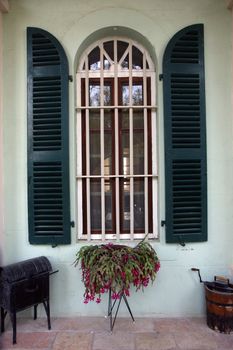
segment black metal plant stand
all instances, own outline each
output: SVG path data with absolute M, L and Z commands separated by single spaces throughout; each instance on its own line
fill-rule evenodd
M 119 309 L 122 299 L 123 299 L 129 312 L 134 323 L 135 321 L 132 313 L 126 296 L 122 290 L 120 293 L 120 297 L 121 298 L 117 299 L 116 298 L 112 304 L 112 292 L 110 288 L 109 290 L 109 294 L 108 311 L 108 316 L 110 320 L 110 330 L 112 333 L 115 323 L 118 313 Z M 116 311 L 114 316 L 114 309 L 116 305 Z M 118 300 L 118 304 L 117 305 L 117 300 Z

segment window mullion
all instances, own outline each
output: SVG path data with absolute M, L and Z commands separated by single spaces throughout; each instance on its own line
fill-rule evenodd
M 90 148 L 89 119 L 89 109 L 87 108 L 85 113 L 86 123 L 86 174 L 90 176 Z M 89 242 L 91 239 L 91 221 L 90 200 L 90 178 L 86 178 L 86 195 L 87 201 L 86 205 L 87 213 L 87 238 Z M 88 61 L 88 57 L 86 57 L 85 64 L 85 74 L 86 72 L 85 79 L 85 105 L 89 107 L 89 78 Z
M 144 175 L 148 175 L 148 113 L 147 108 L 143 108 L 144 124 Z M 149 230 L 148 227 L 148 177 L 146 176 L 144 179 L 144 210 L 145 230 L 145 234 L 147 234 Z M 145 52 L 143 52 L 143 102 L 144 106 L 146 106 L 148 102 L 147 97 L 147 85 L 146 64 L 146 59 Z
M 115 197 L 116 219 L 115 217 L 116 223 L 116 237 L 118 241 L 120 238 L 120 200 L 119 195 L 120 191 L 119 174 L 119 117 L 118 108 L 114 108 L 114 115 L 115 137 L 115 173 L 116 177 L 115 184 Z M 114 91 L 114 106 L 118 106 L 118 73 L 117 54 L 117 41 L 118 40 L 114 39 Z
M 101 224 L 102 236 L 102 240 L 105 240 L 105 180 L 103 176 L 104 176 L 104 141 L 104 110 L 102 107 L 100 110 L 100 141 L 101 163 L 101 214 Z M 104 66 L 103 47 L 103 43 L 101 43 L 100 48 L 100 106 L 104 106 Z
M 133 240 L 134 236 L 134 178 L 130 176 L 130 239 Z M 130 141 L 129 139 L 130 147 L 130 175 L 133 175 L 134 171 L 133 160 L 133 108 L 131 107 L 129 110 L 129 135 Z M 129 47 L 129 105 L 132 106 L 132 102 L 133 102 L 132 97 L 133 84 L 132 69 L 132 43 L 130 40 Z

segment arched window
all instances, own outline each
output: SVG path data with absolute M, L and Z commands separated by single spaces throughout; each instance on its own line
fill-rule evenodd
M 114 37 L 101 40 L 88 48 L 81 58 L 77 73 L 77 184 L 78 232 L 79 238 L 91 240 L 96 239 L 132 239 L 141 238 L 149 232 L 149 237 L 157 237 L 157 184 L 158 180 L 157 167 L 157 151 L 155 86 L 156 86 L 154 65 L 147 51 L 137 43 L 132 40 Z

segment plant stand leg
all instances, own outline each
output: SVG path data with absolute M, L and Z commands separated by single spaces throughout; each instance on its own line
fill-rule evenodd
M 112 333 L 115 323 L 118 313 L 122 299 L 123 299 L 129 312 L 131 317 L 134 323 L 135 321 L 133 315 L 126 297 L 124 293 L 125 292 L 121 292 L 120 294 L 120 298 L 117 305 L 116 311 L 114 317 L 113 314 L 114 308 L 116 304 L 117 300 L 115 299 L 113 304 L 112 305 L 111 290 L 109 290 L 109 294 L 108 311 L 108 315 L 110 318 L 110 330 Z

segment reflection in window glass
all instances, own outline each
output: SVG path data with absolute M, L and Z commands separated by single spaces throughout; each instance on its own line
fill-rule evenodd
M 113 219 L 112 212 L 113 214 L 112 205 L 112 191 L 113 185 L 112 187 L 112 182 L 106 181 L 105 184 L 105 222 L 105 226 L 106 230 L 112 230 L 113 228 Z
M 94 106 L 100 106 L 100 85 L 94 85 L 90 84 L 89 89 L 89 100 L 90 106 L 96 107 Z M 111 87 L 107 85 L 105 85 L 103 90 L 104 96 L 104 105 L 111 105 Z
M 89 126 L 90 130 L 100 130 L 100 114 L 98 110 L 98 112 L 91 110 L 90 109 L 89 116 Z
M 134 183 L 134 226 L 136 230 L 140 230 L 144 231 L 145 220 L 144 203 L 144 180 L 135 180 Z
M 105 152 L 104 157 L 104 175 L 108 175 L 112 174 L 112 135 L 109 133 L 105 133 L 104 138 L 104 148 Z
M 122 179 L 121 178 L 120 183 L 121 197 L 122 195 L 121 201 L 122 205 L 121 210 L 121 214 L 122 216 L 121 221 L 122 229 L 125 231 L 129 231 L 130 227 L 130 185 L 128 180 L 124 180 Z
M 105 56 L 103 62 L 104 70 L 109 70 L 111 65 L 109 61 L 108 61 L 106 57 Z
M 88 57 L 88 60 L 89 70 L 100 70 L 100 49 L 98 46 L 94 48 L 90 53 Z
M 134 45 L 132 48 L 132 67 L 133 69 L 137 69 L 138 70 L 143 69 L 143 55 L 141 51 L 137 48 Z
M 130 158 L 129 139 L 129 133 L 124 133 L 122 136 L 122 149 L 121 166 L 121 170 L 123 175 L 127 175 L 130 174 Z
M 93 175 L 99 175 L 100 173 L 101 168 L 100 167 L 100 133 L 98 132 L 94 132 L 96 133 L 91 133 L 90 138 L 90 173 Z
M 90 201 L 91 221 L 91 226 L 92 230 L 100 230 L 101 228 L 101 186 L 100 181 L 92 180 L 91 179 L 90 188 L 90 192 L 91 192 L 90 197 Z
M 129 69 L 129 55 L 127 55 L 123 61 L 121 65 L 122 68 L 125 69 Z
M 135 105 L 143 105 L 143 89 L 142 85 L 135 85 L 135 83 L 132 87 L 132 104 Z M 125 105 L 129 105 L 129 86 L 127 85 L 123 85 L 122 88 L 122 104 Z
M 143 132 L 136 132 L 138 133 L 134 133 L 133 144 L 133 162 L 134 174 L 143 174 L 144 172 L 144 136 Z

